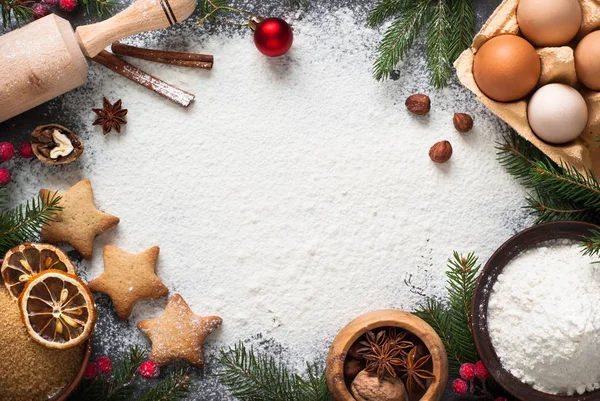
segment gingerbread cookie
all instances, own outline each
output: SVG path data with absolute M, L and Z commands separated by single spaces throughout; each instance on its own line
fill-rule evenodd
M 114 246 L 107 245 L 104 249 L 104 272 L 98 277 L 89 283 L 89 287 L 92 291 L 105 293 L 111 298 L 118 316 L 122 319 L 128 319 L 137 301 L 146 298 L 159 298 L 168 294 L 169 290 L 155 274 L 155 265 L 161 248 L 155 246 L 139 254 L 130 254 Z
M 199 368 L 204 367 L 203 348 L 203 343 L 208 335 L 220 326 L 222 319 L 217 316 L 201 316 L 195 315 L 184 300 L 178 293 L 171 297 L 163 315 L 159 318 L 138 322 L 138 328 L 149 337 L 152 343 L 150 358 L 159 365 L 164 365 L 182 359 Z
M 66 242 L 70 244 L 86 259 L 91 259 L 94 238 L 119 223 L 119 218 L 99 211 L 94 204 L 92 187 L 90 181 L 86 179 L 76 184 L 63 194 L 59 204 L 64 209 L 56 214 L 55 221 L 49 222 L 42 228 L 41 235 L 43 241 L 53 243 Z M 55 192 L 42 188 L 39 195 L 46 199 Z

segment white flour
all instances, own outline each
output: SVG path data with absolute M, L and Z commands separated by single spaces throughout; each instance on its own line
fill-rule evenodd
M 504 268 L 493 288 L 489 303 L 488 316 L 488 326 L 493 345 L 504 367 L 516 377 L 543 392 L 553 394 L 579 394 L 600 388 L 600 278 L 600 266 L 592 263 L 598 259 L 587 256 L 581 256 L 581 244 L 563 241 L 535 248 L 519 255 Z
M 379 308 L 412 309 L 427 296 L 444 296 L 445 264 L 452 251 L 475 251 L 484 258 L 513 233 L 528 224 L 522 211 L 523 191 L 496 161 L 495 146 L 507 129 L 456 82 L 447 90 L 435 91 L 429 87 L 424 62 L 417 47 L 400 80 L 378 83 L 372 78 L 371 67 L 380 32 L 364 27 L 364 15 L 345 9 L 291 18 L 296 38 L 290 54 L 278 59 L 268 59 L 256 50 L 249 32 L 210 35 L 186 26 L 162 35 L 143 35 L 129 43 L 150 47 L 215 54 L 215 68 L 209 72 L 128 60 L 161 79 L 196 94 L 196 101 L 187 111 L 94 64 L 88 85 L 64 97 L 64 108 L 58 116 L 72 115 L 83 124 L 73 127 L 83 138 L 87 147 L 79 163 L 60 169 L 25 162 L 15 176 L 14 199 L 25 199 L 42 187 L 64 190 L 82 178 L 91 178 L 99 208 L 122 218 L 118 227 L 96 240 L 93 260 L 82 264 L 88 280 L 102 273 L 102 247 L 109 243 L 135 253 L 157 244 L 162 248 L 156 273 L 174 293 L 178 291 L 198 314 L 218 314 L 225 322 L 209 339 L 207 358 L 212 359 L 215 347 L 230 345 L 262 332 L 298 356 L 297 365 L 324 355 L 337 332 L 357 315 Z M 99 127 L 92 127 L 92 107 L 101 107 L 103 95 L 113 102 L 120 98 L 129 111 L 122 135 L 103 135 Z M 421 119 L 406 112 L 404 99 L 419 90 L 432 96 L 432 112 Z M 428 157 L 429 146 L 443 138 L 453 142 L 454 156 L 446 165 L 435 165 Z M 139 302 L 132 316 L 130 324 L 159 315 L 167 300 Z M 452 126 L 452 115 L 458 111 L 475 115 L 475 130 L 460 136 Z M 110 354 L 125 332 L 121 328 L 99 339 Z M 125 341 L 145 343 L 146 339 L 134 329 Z M 64 123 L 64 119 L 48 115 L 48 122 Z

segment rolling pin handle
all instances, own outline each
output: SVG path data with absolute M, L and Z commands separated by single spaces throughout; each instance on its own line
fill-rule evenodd
M 128 36 L 139 33 L 168 27 L 189 17 L 195 9 L 197 0 L 138 0 L 121 12 L 110 18 L 101 22 L 77 28 L 76 33 L 81 49 L 86 56 L 92 58 L 112 43 Z

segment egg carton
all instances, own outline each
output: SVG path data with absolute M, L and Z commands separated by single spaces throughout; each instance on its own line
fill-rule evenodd
M 505 103 L 492 100 L 480 91 L 473 76 L 473 67 L 474 57 L 479 48 L 489 39 L 502 34 L 520 34 L 516 13 L 519 0 L 504 0 L 498 7 L 475 37 L 471 48 L 464 51 L 455 63 L 458 77 L 461 83 L 475 94 L 481 102 L 516 131 L 520 135 L 532 143 L 555 162 L 571 164 L 581 172 L 591 170 L 600 177 L 600 147 L 596 140 L 596 136 L 600 135 L 600 92 L 592 91 L 580 84 L 577 78 L 574 60 L 574 49 L 578 41 L 587 34 L 600 28 L 600 0 L 579 0 L 583 10 L 583 20 L 581 28 L 577 36 L 568 46 L 535 48 L 541 60 L 541 76 L 537 88 L 549 83 L 563 83 L 576 88 L 583 96 L 588 106 L 589 118 L 583 133 L 575 140 L 563 145 L 553 145 L 540 140 L 530 128 L 527 117 L 527 104 L 529 97 L 515 102 Z

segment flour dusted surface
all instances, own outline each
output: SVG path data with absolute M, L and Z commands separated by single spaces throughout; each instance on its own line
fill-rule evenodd
M 457 83 L 442 91 L 432 90 L 420 49 L 415 49 L 399 80 L 380 83 L 372 78 L 371 67 L 380 32 L 364 27 L 365 15 L 347 9 L 323 10 L 309 14 L 285 16 L 294 26 L 295 42 L 289 54 L 279 59 L 266 58 L 255 49 L 250 32 L 213 34 L 187 26 L 165 35 L 142 35 L 129 42 L 144 47 L 215 54 L 215 68 L 209 72 L 129 60 L 150 73 L 197 95 L 190 109 L 182 109 L 92 63 L 89 85 L 63 97 L 63 114 L 77 117 L 74 128 L 84 139 L 87 149 L 77 164 L 57 169 L 27 162 L 16 174 L 15 199 L 24 199 L 43 187 L 65 190 L 84 176 L 92 181 L 98 208 L 122 218 L 118 227 L 96 239 L 93 260 L 80 266 L 90 280 L 102 272 L 102 247 L 109 243 L 134 254 L 156 244 L 162 247 L 156 273 L 172 292 L 180 293 L 197 315 L 221 315 L 224 324 L 207 339 L 206 359 L 209 365 L 217 349 L 260 334 L 283 345 L 292 366 L 303 370 L 305 361 L 323 358 L 337 331 L 358 315 L 378 308 L 396 308 L 410 311 L 427 296 L 444 296 L 445 262 L 453 251 L 476 251 L 484 260 L 507 238 L 527 223 L 521 210 L 524 192 L 496 161 L 495 146 L 507 129 Z M 100 310 L 99 341 L 107 354 L 120 358 L 122 345 L 147 342 L 134 326 L 138 321 L 160 316 L 167 299 L 140 301 L 127 325 L 112 319 L 113 310 Z M 94 126 L 92 108 L 101 106 L 103 95 L 113 102 L 120 98 L 129 111 L 122 135 L 104 135 Z M 405 111 L 404 99 L 417 91 L 430 94 L 433 108 L 427 117 L 416 117 Z M 446 165 L 436 165 L 427 157 L 431 144 L 444 139 L 452 142 L 455 154 Z M 467 135 L 458 134 L 451 123 L 454 112 L 470 112 L 475 118 L 475 129 Z M 214 385 L 202 389 L 193 399 L 206 400 Z M 64 121 L 53 114 L 47 120 Z M 99 305 L 110 305 L 102 296 Z
M 594 264 L 596 259 L 581 254 L 581 244 L 568 241 L 551 242 L 520 254 L 505 267 L 493 287 L 488 308 L 488 326 L 492 343 L 504 367 L 516 377 L 540 391 L 552 394 L 580 394 L 600 388 L 600 278 L 600 265 Z

